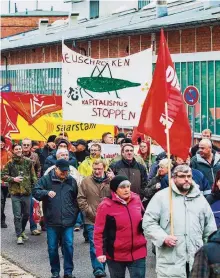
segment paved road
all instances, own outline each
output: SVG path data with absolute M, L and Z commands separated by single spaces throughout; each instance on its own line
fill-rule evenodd
M 29 240 L 23 245 L 18 246 L 16 243 L 16 238 L 14 230 L 13 218 L 11 206 L 11 200 L 7 197 L 6 210 L 6 214 L 7 218 L 6 221 L 8 225 L 8 229 L 2 229 L 1 238 L 1 249 L 2 255 L 19 265 L 22 268 L 31 273 L 39 278 L 50 278 L 50 270 L 47 250 L 46 235 L 45 231 L 41 236 L 31 236 L 29 228 L 29 222 L 26 230 L 28 237 L 29 235 Z M 74 242 L 74 262 L 75 268 L 74 273 L 77 278 L 94 278 L 92 271 L 89 255 L 89 244 L 85 243 L 82 235 L 82 231 L 74 234 L 75 237 Z M 155 269 L 155 258 L 151 251 L 151 247 L 148 243 L 147 273 L 147 277 L 154 278 L 156 277 L 154 269 Z M 62 258 L 61 263 L 62 265 Z

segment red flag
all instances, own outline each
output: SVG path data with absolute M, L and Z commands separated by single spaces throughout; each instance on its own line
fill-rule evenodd
M 143 133 L 151 137 L 155 140 L 167 151 L 166 134 L 166 126 L 165 103 L 166 101 L 168 104 L 168 125 L 170 136 L 170 148 L 171 154 L 176 155 L 184 159 L 186 159 L 189 153 L 189 149 L 191 144 L 191 131 L 184 104 L 179 83 L 164 35 L 163 30 L 161 30 L 161 34 L 159 51 L 155 70 L 152 83 L 143 107 L 139 123 L 138 130 Z
M 18 114 L 13 108 L 8 105 L 4 104 L 2 98 L 1 100 L 1 119 L 0 123 L 1 129 L 1 135 L 3 135 L 5 137 L 7 146 L 11 147 L 11 138 L 10 134 L 13 133 L 18 133 L 20 132 L 18 128 L 17 127 L 17 120 Z
M 134 126 L 133 131 L 132 138 L 132 142 L 134 145 L 138 145 L 138 138 L 142 138 L 140 139 L 142 140 L 146 139 L 144 138 L 144 134 L 139 132 L 136 126 L 135 128 Z
M 55 94 L 49 96 L 47 95 L 32 94 L 28 93 L 22 93 L 12 92 L 10 93 L 1 93 L 2 96 L 10 105 L 12 107 L 30 124 L 32 124 L 39 118 L 43 115 L 49 113 L 62 109 L 62 96 L 55 96 Z

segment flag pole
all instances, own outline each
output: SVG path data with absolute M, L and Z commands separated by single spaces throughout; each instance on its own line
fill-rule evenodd
M 165 106 L 166 122 L 166 133 L 167 147 L 168 165 L 168 172 L 169 190 L 169 203 L 170 215 L 170 219 L 171 235 L 174 236 L 174 232 L 173 217 L 173 208 L 172 195 L 171 178 L 171 171 L 170 154 L 170 140 L 169 136 L 168 119 L 168 107 L 167 102 L 165 102 Z
M 150 144 L 149 157 L 149 169 L 151 167 L 152 163 L 152 139 L 150 136 Z

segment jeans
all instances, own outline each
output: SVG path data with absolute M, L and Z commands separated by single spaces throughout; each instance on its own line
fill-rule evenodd
M 99 269 L 104 272 L 105 270 L 105 265 L 99 262 L 96 257 L 94 242 L 93 238 L 94 232 L 94 225 L 89 224 L 85 224 L 85 229 L 86 229 L 88 233 L 88 237 L 90 245 L 90 257 L 92 266 L 94 271 L 93 272 L 93 273 L 97 270 Z
M 58 251 L 58 246 L 59 240 L 61 237 L 62 241 L 62 248 L 64 260 L 64 275 L 71 274 L 72 274 L 73 268 L 73 238 L 74 238 L 73 233 L 73 227 L 51 227 L 47 226 L 47 240 L 49 257 L 51 269 L 51 273 L 59 273 L 60 271 L 60 263 Z
M 82 226 L 84 221 L 83 220 L 83 216 L 81 211 L 79 211 L 75 225 L 75 227 L 81 227 Z
M 34 221 L 33 217 L 33 213 L 34 199 L 32 197 L 31 195 L 30 206 L 30 216 L 29 220 L 30 224 L 30 227 L 31 233 L 32 231 L 37 229 L 37 225 Z
M 19 196 L 11 195 L 12 204 L 12 208 L 14 217 L 14 221 L 15 229 L 17 237 L 21 236 L 22 232 L 24 232 L 29 216 L 30 208 L 30 196 Z
M 111 278 L 125 278 L 126 268 L 128 268 L 130 274 L 130 278 L 145 278 L 146 268 L 146 259 L 144 258 L 140 259 L 139 259 L 132 262 L 122 262 L 110 260 L 107 260 L 107 263 Z
M 1 184 L 1 223 L 5 223 L 5 221 L 6 217 L 4 212 L 5 208 L 6 200 L 8 192 L 8 187 L 6 186 L 2 186 Z

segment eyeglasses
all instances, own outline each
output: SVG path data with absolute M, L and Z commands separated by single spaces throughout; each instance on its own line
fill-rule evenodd
M 188 178 L 189 179 L 193 178 L 191 177 L 193 176 L 189 174 L 187 175 L 175 175 L 178 177 L 184 179 Z
M 27 147 L 31 145 L 29 144 L 22 144 L 22 146 L 23 146 Z

